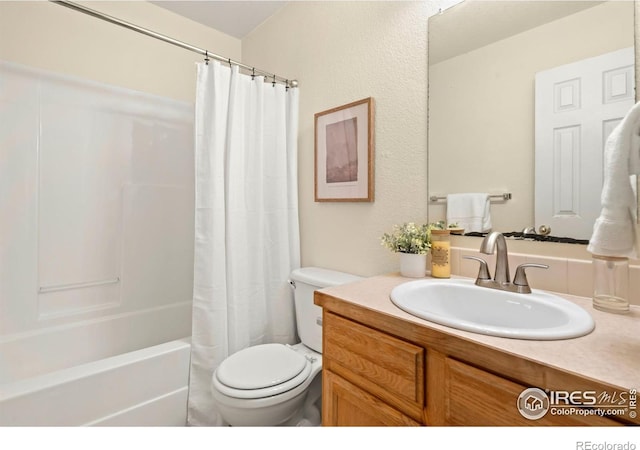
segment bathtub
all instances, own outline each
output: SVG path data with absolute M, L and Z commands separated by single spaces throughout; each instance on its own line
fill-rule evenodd
M 190 325 L 190 305 L 184 304 L 86 322 L 16 337 L 0 343 L 0 426 L 186 426 L 187 399 L 190 356 L 190 338 L 174 335 L 185 331 L 185 323 Z M 172 339 L 156 345 L 148 345 L 149 336 L 156 339 Z M 159 328 L 162 333 L 154 333 L 153 327 Z

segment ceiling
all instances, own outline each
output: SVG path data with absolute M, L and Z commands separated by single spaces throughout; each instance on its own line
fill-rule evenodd
M 185 17 L 215 29 L 239 39 L 243 38 L 288 2 L 284 1 L 245 1 L 241 0 L 213 1 L 201 1 L 151 1 L 151 3 Z
M 429 64 L 435 64 L 441 61 L 473 50 L 524 31 L 598 5 L 604 2 L 593 0 L 580 1 L 574 0 L 561 1 L 557 0 L 550 1 L 528 0 L 512 1 L 508 2 L 499 0 L 489 1 L 485 0 L 463 1 L 449 9 L 445 13 L 432 16 L 429 20 Z M 464 28 L 458 25 L 465 24 Z

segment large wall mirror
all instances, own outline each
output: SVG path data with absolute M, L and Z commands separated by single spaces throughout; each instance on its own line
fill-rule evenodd
M 442 198 L 451 193 L 482 192 L 493 194 L 512 193 L 511 199 L 491 202 L 492 229 L 503 232 L 521 231 L 530 227 L 550 226 L 552 235 L 589 240 L 595 219 L 599 213 L 602 181 L 602 151 L 607 135 L 635 102 L 634 69 L 634 4 L 630 1 L 479 1 L 467 0 L 429 19 L 429 195 Z M 446 218 L 446 202 L 441 199 L 429 203 L 430 221 Z M 552 118 L 554 111 L 570 111 L 559 120 L 571 115 L 571 121 L 559 124 Z M 546 208 L 551 208 L 553 224 L 539 217 Z M 606 103 L 605 112 L 597 111 L 588 102 Z M 555 130 L 541 139 L 540 126 Z M 543 156 L 540 148 L 545 138 L 547 154 Z M 583 111 L 581 117 L 573 119 L 578 109 Z M 581 73 L 598 75 L 584 78 Z

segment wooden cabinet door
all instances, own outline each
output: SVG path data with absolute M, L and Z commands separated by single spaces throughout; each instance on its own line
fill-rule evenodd
M 527 387 L 435 352 L 429 353 L 428 368 L 431 372 L 428 376 L 427 387 L 428 425 L 489 426 L 580 426 L 590 425 L 597 426 L 610 426 L 621 424 L 606 417 L 590 416 L 556 416 L 548 414 L 537 420 L 530 420 L 521 415 L 517 407 L 518 397 Z
M 420 424 L 404 414 L 388 405 L 377 398 L 332 372 L 328 370 L 323 370 L 323 426 L 419 426 Z

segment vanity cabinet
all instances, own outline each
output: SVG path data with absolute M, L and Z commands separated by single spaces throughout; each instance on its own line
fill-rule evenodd
M 326 423 L 339 424 L 345 419 L 347 409 L 355 417 L 360 415 L 356 409 L 362 409 L 370 417 L 373 411 L 381 411 L 380 420 L 391 421 L 395 426 L 401 423 L 418 425 L 423 422 L 424 396 L 425 353 L 423 348 L 326 311 L 323 315 L 323 406 L 323 410 L 327 414 Z M 353 386 L 358 386 L 357 397 L 361 399 L 360 408 L 353 402 L 356 390 L 348 390 Z
M 554 416 L 548 414 L 535 421 L 524 418 L 518 411 L 516 407 L 519 396 L 528 386 L 510 380 L 437 353 L 433 352 L 430 359 L 430 404 L 427 410 L 429 425 L 490 426 L 584 426 L 588 425 L 599 426 L 613 426 L 622 424 L 611 419 L 595 416 L 584 418 L 580 416 Z
M 519 357 L 490 349 L 442 332 L 381 314 L 321 293 L 316 293 L 316 303 L 323 308 L 323 426 L 412 426 L 423 425 L 446 426 L 510 426 L 551 425 L 577 426 L 592 425 L 600 426 L 623 425 L 618 420 L 596 416 L 558 415 L 546 414 L 542 419 L 532 420 L 524 418 L 517 409 L 517 399 L 524 390 L 530 387 L 557 389 L 559 385 L 580 389 L 603 390 L 611 387 L 569 373 L 559 372 Z
M 331 370 L 326 370 L 323 374 L 323 406 L 323 424 L 337 426 L 419 426 L 421 423 L 404 414 L 363 389 L 341 377 Z

